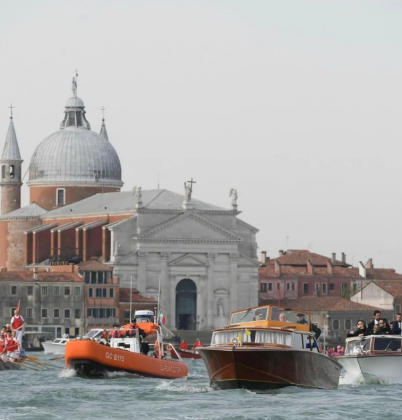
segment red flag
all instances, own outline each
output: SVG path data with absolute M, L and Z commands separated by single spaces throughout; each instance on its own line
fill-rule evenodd
M 20 299 L 16 308 L 17 311 L 20 311 Z

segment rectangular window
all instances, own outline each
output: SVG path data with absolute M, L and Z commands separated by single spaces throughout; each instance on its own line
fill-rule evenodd
M 288 281 L 287 285 L 287 289 L 289 292 L 290 288 L 290 284 Z
M 303 283 L 303 294 L 308 294 L 308 283 Z
M 83 274 L 85 278 L 85 283 L 90 283 L 90 273 L 89 271 L 85 271 L 84 273 L 83 271 Z
M 344 329 L 347 330 L 351 330 L 352 328 L 352 320 L 350 319 L 345 319 L 344 322 Z
M 57 189 L 57 206 L 64 206 L 65 204 L 65 189 Z
M 64 287 L 64 296 L 70 296 L 70 287 Z
M 323 283 L 322 286 L 322 292 L 323 294 L 327 294 L 327 283 Z
M 115 317 L 115 308 L 109 308 L 107 309 L 106 310 L 106 316 L 107 318 L 111 317 Z
M 11 286 L 11 295 L 17 295 L 17 286 Z
M 329 283 L 329 291 L 334 291 L 335 290 L 335 286 L 334 283 Z
M 94 289 L 96 290 L 96 297 L 102 297 L 102 290 L 103 289 L 99 288 Z
M 320 283 L 315 283 L 315 291 L 317 294 L 320 288 Z
M 281 289 L 280 288 L 280 284 L 278 281 L 277 286 L 277 290 Z
M 295 289 L 295 284 L 296 283 L 292 282 L 292 291 L 296 290 Z
M 347 284 L 343 283 L 341 283 L 341 293 L 344 294 L 346 293 L 347 289 Z
M 43 296 L 47 296 L 48 292 L 48 287 L 46 286 L 42 286 L 41 289 L 41 295 Z
M 88 291 L 88 295 L 91 299 L 93 296 L 93 288 L 89 288 Z
M 60 286 L 53 286 L 53 292 L 54 296 L 59 296 L 60 294 Z
M 65 309 L 64 312 L 64 318 L 69 319 L 70 317 L 71 312 L 70 309 Z
M 26 317 L 29 318 L 33 318 L 33 308 L 31 307 L 27 307 L 26 310 Z
M 54 309 L 54 318 L 60 318 L 60 313 L 59 309 Z
M 128 310 L 124 310 L 124 318 L 125 322 L 129 322 L 130 320 L 130 311 Z
M 355 282 L 353 282 L 353 292 L 356 292 L 357 290 L 357 283 Z
M 260 291 L 263 293 L 266 293 L 267 291 L 267 283 L 261 283 L 260 287 Z
M 81 310 L 79 309 L 75 309 L 74 313 L 74 317 L 77 319 L 80 319 L 81 317 Z
M 43 318 L 47 318 L 48 316 L 48 310 L 44 308 L 42 308 L 41 311 L 41 317 Z
M 271 291 L 272 291 L 272 283 L 268 283 L 268 290 Z
M 105 298 L 107 297 L 107 290 L 108 289 L 104 288 L 102 290 L 102 297 Z
M 109 293 L 110 298 L 114 298 L 114 290 L 112 287 L 110 290 L 110 295 Z
M 339 330 L 340 326 L 340 320 L 338 319 L 333 319 L 332 322 L 332 329 L 335 330 Z
M 97 282 L 96 272 L 91 272 L 91 284 L 96 284 Z
M 70 335 L 70 329 L 71 328 L 67 327 L 65 329 L 65 334 Z
M 81 288 L 79 287 L 74 287 L 74 295 L 76 296 L 80 296 L 81 294 Z
M 33 294 L 33 286 L 27 286 L 27 294 L 28 296 L 32 296 Z

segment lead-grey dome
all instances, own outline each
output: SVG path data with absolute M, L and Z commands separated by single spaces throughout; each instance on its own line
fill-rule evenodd
M 51 135 L 41 142 L 32 156 L 29 169 L 29 186 L 40 185 L 88 185 L 116 187 L 120 188 L 123 184 L 121 180 L 121 166 L 119 158 L 113 146 L 101 135 L 89 130 L 76 127 L 68 127 Z

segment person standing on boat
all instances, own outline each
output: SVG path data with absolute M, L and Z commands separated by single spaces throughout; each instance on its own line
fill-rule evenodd
M 0 333 L 0 360 L 1 360 L 5 362 L 7 361 L 7 341 L 5 338 L 5 337 L 4 333 Z
M 347 337 L 365 337 L 363 336 L 367 335 L 367 328 L 364 320 L 359 320 L 356 325 L 356 330 L 354 331 L 349 331 L 349 334 L 348 332 Z
M 180 344 L 179 349 L 182 350 L 188 350 L 188 343 L 183 339 Z
M 367 327 L 368 329 L 368 335 L 369 335 L 373 334 L 374 326 L 374 325 L 378 325 L 379 321 L 381 318 L 381 313 L 379 310 L 375 310 L 373 314 L 374 315 L 374 319 L 369 323 Z
M 17 308 L 14 312 L 14 316 L 11 318 L 11 322 L 10 322 L 12 330 L 16 332 L 16 337 L 22 347 L 22 329 L 25 324 L 24 318 L 19 314 L 19 309 Z
M 301 313 L 298 313 L 297 316 L 297 321 L 295 321 L 299 324 L 308 324 L 308 322 L 305 318 L 305 314 Z
M 399 335 L 402 333 L 402 314 L 400 313 L 399 312 L 396 316 L 396 320 L 393 323 L 392 334 Z

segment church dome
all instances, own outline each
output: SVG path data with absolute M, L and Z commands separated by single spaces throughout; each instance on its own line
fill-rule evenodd
M 121 166 L 119 158 L 114 148 L 108 140 L 107 135 L 98 134 L 90 130 L 90 125 L 85 116 L 84 104 L 82 100 L 76 96 L 77 85 L 74 77 L 73 82 L 73 97 L 69 98 L 66 103 L 65 116 L 58 131 L 52 134 L 40 143 L 32 156 L 29 168 L 29 177 L 28 186 L 60 185 L 83 186 L 110 187 L 121 188 L 123 184 L 121 180 Z

